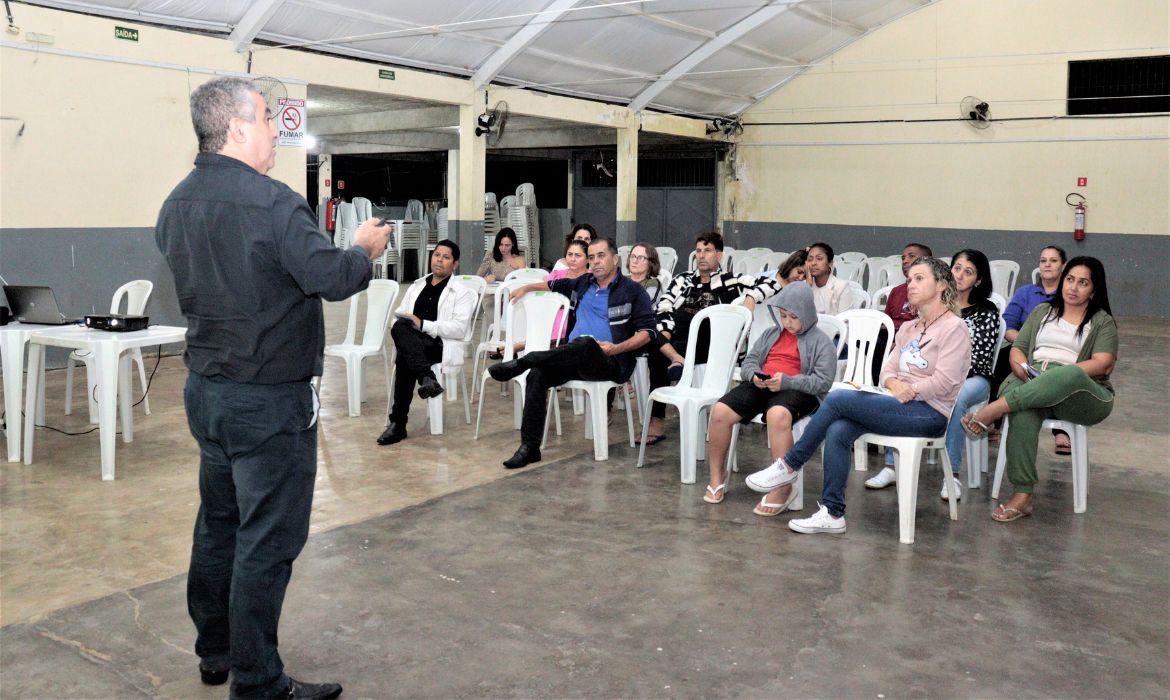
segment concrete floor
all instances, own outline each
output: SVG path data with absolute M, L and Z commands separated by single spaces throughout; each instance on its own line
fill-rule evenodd
M 359 419 L 346 416 L 341 365 L 329 363 L 323 388 L 320 463 L 311 539 L 294 570 L 281 631 L 283 657 L 291 673 L 306 680 L 340 680 L 351 697 L 897 696 L 1166 697 L 1170 689 L 1170 428 L 1165 391 L 1170 382 L 1167 322 L 1123 319 L 1115 414 L 1092 431 L 1089 512 L 1074 516 L 1068 460 L 1041 450 L 1037 516 L 1007 526 L 992 522 L 987 488 L 967 493 L 957 522 L 948 521 L 933 470 L 922 475 L 915 545 L 898 544 L 895 492 L 866 492 L 857 474 L 849 484 L 849 532 L 842 537 L 796 535 L 784 526 L 789 516 L 758 518 L 749 512 L 755 498 L 738 475 L 724 505 L 702 504 L 702 486 L 678 483 L 677 425 L 668 425 L 672 440 L 652 448 L 648 469 L 636 470 L 636 452 L 616 441 L 608 463 L 594 463 L 579 417 L 570 419 L 540 465 L 511 474 L 498 465 L 516 446 L 508 400 L 489 390 L 484 436 L 475 443 L 455 404 L 448 404 L 448 435 L 431 437 L 417 402 L 409 441 L 388 449 L 373 444 L 385 418 L 381 367 L 371 365 L 370 402 Z M 185 373 L 179 358 L 163 358 L 151 389 L 153 416 L 137 415 L 134 444 L 118 444 L 118 481 L 99 481 L 97 436 L 69 437 L 40 429 L 34 465 L 4 464 L 0 472 L 0 693 L 4 698 L 222 697 L 226 690 L 199 685 L 184 598 L 186 560 L 196 499 L 196 453 L 185 426 L 180 390 Z M 48 393 L 49 424 L 67 430 L 86 429 L 84 416 L 61 417 L 64 372 L 51 372 Z M 766 461 L 762 434 L 746 432 L 740 450 L 745 472 Z M 808 465 L 809 511 L 821 482 L 818 462 Z M 344 325 L 344 307 L 330 305 L 330 329 Z M 618 441 L 625 422 L 617 420 L 610 433 Z

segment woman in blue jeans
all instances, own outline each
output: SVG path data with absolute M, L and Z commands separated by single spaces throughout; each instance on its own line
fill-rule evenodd
M 800 533 L 844 533 L 846 528 L 844 492 L 851 466 L 850 454 L 853 442 L 865 432 L 916 437 L 934 437 L 944 434 L 951 410 L 969 370 L 971 343 L 966 324 L 960 319 L 954 278 L 946 263 L 933 257 L 921 257 L 909 268 L 907 284 L 908 302 L 918 309 L 918 320 L 904 323 L 895 336 L 895 350 L 887 358 L 879 378 L 884 393 L 846 389 L 831 391 L 791 450 L 767 468 L 748 477 L 746 483 L 755 491 L 766 492 L 793 484 L 798 471 L 824 442 L 824 482 L 820 507 L 810 518 L 789 520 L 789 528 Z
M 999 309 L 989 300 L 992 289 L 990 264 L 987 256 L 978 250 L 966 249 L 954 254 L 951 271 L 955 279 L 960 314 L 971 334 L 971 360 L 969 373 L 962 385 L 948 426 L 946 443 L 953 473 L 955 493 L 962 498 L 962 481 L 958 478 L 967 437 L 959 420 L 972 407 L 989 399 L 993 361 L 996 355 L 1000 321 Z M 896 470 L 888 463 L 891 451 L 887 450 L 887 466 L 876 475 L 865 482 L 867 488 L 878 489 L 896 483 Z M 945 483 L 940 494 L 943 501 L 949 497 Z

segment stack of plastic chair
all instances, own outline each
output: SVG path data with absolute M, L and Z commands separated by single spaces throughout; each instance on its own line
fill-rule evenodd
M 507 219 L 509 210 L 518 203 L 515 195 L 508 195 L 499 200 L 499 205 L 500 219 L 506 221 Z
M 516 188 L 517 203 L 522 206 L 529 207 L 531 211 L 530 219 L 530 231 L 531 241 L 529 246 L 532 252 L 527 264 L 534 267 L 540 265 L 540 251 L 541 233 L 539 221 L 539 211 L 535 195 L 533 183 L 523 183 Z
M 358 226 L 356 208 L 352 202 L 343 202 L 338 205 L 337 218 L 335 230 L 334 242 L 337 248 L 348 249 L 352 244 L 352 240 Z
M 418 277 L 425 276 L 429 269 L 429 262 L 426 258 L 423 229 L 424 223 L 404 221 L 397 226 L 400 230 L 396 232 L 396 240 L 399 245 L 398 253 L 401 261 L 405 264 L 405 256 L 408 251 L 415 251 L 418 259 Z M 396 277 L 401 283 L 402 279 L 402 271 L 404 264 L 396 265 Z
M 85 364 L 87 375 L 87 392 L 90 424 L 97 424 L 97 404 L 95 399 L 96 379 L 91 367 L 93 360 L 91 352 L 73 351 L 68 355 L 64 415 L 72 415 L 72 393 L 74 366 L 78 361 Z M 153 289 L 153 283 L 148 279 L 130 281 L 118 288 L 113 295 L 110 308 L 110 314 L 121 313 L 122 300 L 126 299 L 126 315 L 142 315 Z M 130 360 L 137 365 L 140 384 L 143 392 L 143 408 L 146 415 L 151 413 L 149 404 L 147 379 L 145 374 L 143 357 L 140 348 L 135 348 L 130 353 Z M 132 381 L 128 381 L 128 386 L 132 386 Z
M 389 267 L 394 265 L 396 278 L 400 282 L 402 281 L 401 248 L 401 235 L 402 221 L 395 221 L 390 223 L 393 229 L 383 254 L 374 260 L 376 278 L 389 278 Z
M 525 256 L 526 265 L 530 267 L 536 267 L 539 263 L 538 251 L 539 247 L 539 238 L 536 232 L 536 208 L 525 205 L 516 204 L 508 210 L 507 225 L 512 228 L 516 235 L 518 243 Z
M 390 363 L 385 346 L 386 329 L 399 288 L 398 282 L 389 280 L 372 280 L 367 290 L 354 295 L 350 299 L 350 310 L 345 340 L 340 344 L 326 346 L 323 353 L 327 357 L 340 357 L 346 364 L 348 410 L 350 416 L 361 416 L 361 403 L 366 400 L 365 362 L 366 358 L 380 355 L 383 359 L 386 381 L 387 397 L 391 396 Z M 365 321 L 360 343 L 356 335 L 358 318 L 360 310 L 360 299 L 364 296 L 367 300 Z
M 359 225 L 373 216 L 372 202 L 368 198 L 360 197 L 354 197 L 352 201 L 356 212 L 356 220 Z
M 680 470 L 682 483 L 695 483 L 696 465 L 705 432 L 705 424 L 699 417 L 726 393 L 740 348 L 744 343 L 752 321 L 752 314 L 743 306 L 721 304 L 705 308 L 692 319 L 688 336 L 688 348 L 697 347 L 699 328 L 705 323 L 709 323 L 711 343 L 705 370 L 699 380 L 693 350 L 686 355 L 681 379 L 676 386 L 661 387 L 651 392 L 647 401 L 656 401 L 677 406 L 680 412 Z M 637 467 L 645 464 L 645 448 L 649 433 L 650 412 L 643 412 L 642 440 Z
M 496 194 L 489 192 L 485 194 L 484 229 L 484 250 L 489 251 L 493 249 L 494 241 L 496 235 L 501 227 L 500 211 L 497 205 Z

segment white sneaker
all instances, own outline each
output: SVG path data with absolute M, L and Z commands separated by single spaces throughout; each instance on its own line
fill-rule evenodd
M 748 476 L 745 481 L 747 486 L 756 492 L 767 493 L 782 486 L 795 482 L 798 476 L 798 472 L 790 469 L 784 462 L 782 458 L 778 458 L 772 465 Z
M 896 483 L 896 472 L 894 468 L 886 466 L 877 474 L 864 482 L 866 487 L 872 489 L 882 489 Z
M 800 519 L 793 519 L 788 522 L 789 528 L 797 532 L 806 534 L 823 533 L 839 534 L 846 532 L 846 522 L 843 516 L 838 518 L 831 516 L 826 507 L 818 503 L 819 509 L 811 517 Z
M 951 477 L 953 478 L 956 495 L 956 500 L 961 500 L 963 491 L 962 490 L 962 483 L 958 477 Z M 947 488 L 944 482 L 940 495 L 941 499 L 945 501 L 949 500 Z

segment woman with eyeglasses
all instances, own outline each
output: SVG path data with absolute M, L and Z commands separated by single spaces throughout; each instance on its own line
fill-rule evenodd
M 642 285 L 653 302 L 659 291 L 661 286 L 658 276 L 661 271 L 661 262 L 656 248 L 651 244 L 644 242 L 639 242 L 633 246 L 627 258 L 627 271 L 630 279 Z
M 1006 523 L 1034 514 L 1034 487 L 1038 480 L 1035 462 L 1040 429 L 1044 419 L 1055 418 L 1085 425 L 1100 424 L 1112 411 L 1115 393 L 1109 379 L 1116 362 L 1119 343 L 1117 327 L 1111 313 L 1103 264 L 1097 258 L 1082 256 L 1069 259 L 1051 301 L 1037 306 L 1022 325 L 1010 351 L 1011 376 L 1001 386 L 998 399 L 963 417 L 962 426 L 969 436 L 978 440 L 993 422 L 1007 415 L 1010 419 L 1006 443 L 1006 474 L 1016 490 L 1010 499 L 996 508 L 991 518 Z

